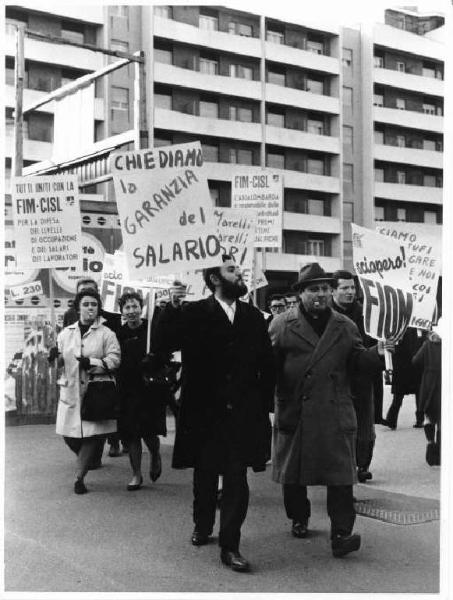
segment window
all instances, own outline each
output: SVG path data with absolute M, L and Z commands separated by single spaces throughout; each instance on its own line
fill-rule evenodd
M 218 188 L 209 188 L 210 197 L 212 202 L 214 206 L 219 206 L 220 204 L 220 192 Z
M 280 32 L 268 30 L 266 36 L 266 40 L 269 42 L 279 44 L 284 44 L 284 34 Z
M 154 94 L 154 98 L 155 108 L 160 108 L 170 110 L 172 110 L 172 95 L 170 94 Z
M 316 94 L 318 94 L 323 95 L 324 89 L 324 84 L 322 80 L 307 79 L 307 84 L 306 91 Z
M 252 26 L 247 24 L 239 23 L 238 22 L 236 30 L 238 35 L 246 37 L 252 37 L 253 31 Z
M 307 172 L 313 174 L 320 175 L 324 175 L 324 161 L 321 159 L 311 159 L 309 158 L 307 162 Z
M 212 60 L 200 57 L 199 66 L 199 71 L 204 74 L 215 75 L 218 73 L 218 68 L 219 64 L 217 60 Z
M 172 140 L 170 139 L 161 138 L 157 137 L 154 137 L 153 143 L 154 147 L 159 147 L 172 145 Z
M 343 145 L 349 146 L 352 150 L 353 146 L 353 128 L 350 126 L 343 126 Z
M 112 39 L 110 43 L 110 49 L 113 50 L 128 53 L 129 51 L 129 46 L 128 42 L 123 41 L 114 39 Z
M 110 7 L 112 15 L 119 17 L 127 18 L 128 16 L 128 6 L 124 5 L 111 5 Z
M 399 221 L 405 221 L 407 220 L 407 216 L 406 209 L 404 208 L 397 208 L 396 215 L 396 220 Z
M 322 42 L 313 41 L 311 40 L 307 40 L 306 45 L 306 50 L 310 52 L 322 55 L 324 52 L 324 46 Z
M 234 120 L 244 122 L 253 122 L 253 113 L 252 109 L 241 107 L 234 106 L 230 106 L 229 109 L 230 116 L 230 120 Z
M 404 135 L 397 135 L 396 138 L 396 145 L 399 147 L 403 147 L 403 149 L 406 145 L 406 140 Z
M 171 65 L 173 61 L 172 60 L 172 51 L 168 49 L 163 49 L 155 48 L 154 50 L 154 54 L 155 62 L 157 62 Z
M 431 224 L 437 224 L 437 213 L 434 211 L 424 211 L 424 223 Z
M 230 163 L 235 163 L 239 164 L 252 165 L 253 163 L 253 153 L 251 150 L 243 149 L 239 149 L 231 148 L 229 152 L 230 158 Z
M 14 85 L 15 81 L 15 69 L 14 64 L 12 67 L 6 64 L 5 69 L 5 84 L 8 85 Z
M 385 220 L 384 207 L 382 206 L 375 206 L 375 211 L 374 209 L 375 215 L 375 221 L 383 221 Z
M 232 34 L 236 34 L 236 23 L 234 22 L 229 22 L 228 25 L 228 33 Z
M 312 256 L 325 256 L 325 245 L 323 240 L 314 240 L 310 239 L 307 241 L 306 250 L 306 254 Z
M 354 220 L 354 204 L 351 202 L 344 202 L 343 205 L 343 221 L 349 222 L 353 222 Z
M 307 122 L 307 132 L 318 135 L 324 135 L 324 122 L 321 120 L 312 119 L 308 119 Z
M 307 200 L 308 210 L 308 214 L 313 215 L 320 216 L 324 216 L 324 201 L 319 199 L 309 199 Z
M 285 168 L 285 158 L 284 154 L 281 154 L 268 152 L 267 155 L 267 166 L 270 167 L 274 168 L 283 169 Z
M 396 64 L 396 70 L 400 72 L 404 72 L 406 71 L 406 67 L 405 63 L 401 61 L 397 61 Z
M 405 110 L 406 108 L 406 103 L 405 99 L 400 98 L 396 98 L 396 108 L 401 110 Z
M 436 149 L 436 142 L 432 140 L 423 140 L 423 148 L 424 150 L 428 150 L 435 151 Z
M 422 76 L 426 77 L 435 78 L 436 76 L 436 72 L 435 68 L 427 67 L 423 66 L 422 71 Z
M 243 78 L 249 80 L 253 80 L 253 69 L 250 67 L 246 67 L 241 65 L 235 64 L 230 64 L 230 77 Z
M 426 114 L 436 115 L 436 109 L 435 105 L 427 103 L 423 103 L 423 112 Z
M 343 166 L 343 178 L 345 182 L 349 183 L 353 183 L 353 165 L 348 163 L 344 163 Z
M 373 102 L 374 106 L 383 107 L 384 103 L 384 98 L 382 94 L 374 94 L 374 97 Z
M 377 130 L 375 130 L 374 133 L 374 142 L 377 144 L 384 144 L 384 132 Z
M 268 84 L 269 83 L 284 86 L 286 85 L 286 81 L 285 74 L 283 73 L 270 70 L 268 70 L 267 77 Z
M 66 28 L 62 27 L 61 32 L 61 37 L 68 41 L 78 44 L 83 44 L 84 42 L 84 35 L 83 31 L 78 31 L 74 29 Z
M 384 68 L 384 61 L 383 57 L 379 56 L 374 56 L 374 67 L 377 68 Z
M 218 102 L 203 101 L 199 101 L 199 115 L 203 117 L 218 119 Z
M 396 174 L 397 183 L 400 184 L 405 184 L 406 182 L 406 173 L 403 171 L 397 171 Z
M 113 110 L 118 111 L 129 111 L 129 89 L 115 86 L 112 86 L 112 98 L 111 105 Z
M 201 29 L 213 31 L 217 31 L 218 29 L 218 19 L 217 17 L 201 14 L 199 16 L 199 28 Z
M 436 187 L 436 177 L 433 175 L 426 175 L 426 173 L 423 177 L 423 185 L 429 187 Z
M 349 87 L 343 86 L 343 102 L 344 106 L 351 106 L 352 108 L 353 102 L 353 91 L 351 87 Z
M 277 113 L 268 111 L 267 116 L 267 124 L 272 126 L 284 128 L 285 126 L 285 119 L 284 114 L 280 113 Z
M 384 170 L 381 168 L 375 168 L 374 171 L 374 180 L 377 182 L 384 182 Z
M 343 48 L 342 63 L 344 67 L 346 67 L 351 68 L 353 63 L 353 53 L 352 49 L 347 48 Z
M 214 145 L 202 144 L 201 143 L 202 148 L 203 156 L 204 161 L 209 162 L 218 162 L 219 156 L 219 151 L 218 147 Z
M 167 6 L 154 6 L 154 15 L 163 18 L 171 19 L 172 17 L 171 11 L 171 7 Z

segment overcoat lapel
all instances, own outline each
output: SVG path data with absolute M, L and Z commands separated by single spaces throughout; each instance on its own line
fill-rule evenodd
M 299 337 L 308 342 L 311 346 L 316 347 L 319 341 L 319 338 L 312 328 L 303 316 L 299 309 L 292 309 L 288 316 L 287 320 L 290 331 Z
M 311 358 L 308 368 L 310 368 L 326 354 L 330 348 L 336 344 L 341 334 L 341 324 L 332 311 L 332 313 L 322 336 L 318 338 L 318 342 Z

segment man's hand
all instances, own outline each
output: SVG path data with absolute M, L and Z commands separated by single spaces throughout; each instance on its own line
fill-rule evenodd
M 78 360 L 81 368 L 86 371 L 90 369 L 91 367 L 90 360 L 88 357 L 84 356 L 76 357 L 78 356 L 74 357 Z
M 386 350 L 392 354 L 394 353 L 396 344 L 393 340 L 387 340 L 383 341 L 379 340 L 377 344 L 377 350 L 380 356 L 384 356 Z

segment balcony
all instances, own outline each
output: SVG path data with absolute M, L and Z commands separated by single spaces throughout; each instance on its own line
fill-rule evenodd
M 47 96 L 50 92 L 47 92 L 29 89 L 24 89 L 24 93 L 23 104 L 25 109 L 32 104 L 41 100 Z M 104 106 L 103 98 L 94 98 L 94 118 L 101 121 L 105 119 Z M 10 85 L 6 85 L 4 88 L 5 94 L 4 100 L 5 102 L 5 106 L 11 107 L 15 107 L 15 93 L 14 86 Z M 53 101 L 48 103 L 39 109 L 40 111 L 53 114 L 55 111 L 55 101 Z
M 374 83 L 380 84 L 400 89 L 408 90 L 432 96 L 444 97 L 444 81 L 436 78 L 428 77 L 406 73 L 395 70 L 375 67 L 374 70 Z
M 23 159 L 27 161 L 40 161 L 47 160 L 51 158 L 53 144 L 49 142 L 45 142 L 27 139 L 24 139 L 23 144 Z M 13 157 L 14 153 L 14 139 L 13 135 L 7 132 L 5 138 L 5 157 Z
M 336 137 L 310 133 L 298 130 L 276 127 L 267 125 L 266 130 L 266 143 L 286 147 L 299 148 L 336 154 L 340 154 L 340 140 Z
M 198 47 L 204 47 L 224 52 L 239 54 L 245 56 L 259 58 L 261 54 L 260 40 L 257 38 L 234 35 L 226 32 L 206 30 L 199 28 L 195 26 L 173 20 L 155 16 L 154 19 L 154 35 L 160 37 L 185 44 L 189 44 Z
M 266 253 L 266 269 L 274 271 L 296 272 L 298 273 L 300 269 L 305 263 L 318 262 L 323 269 L 328 272 L 333 272 L 342 268 L 341 263 L 341 259 L 338 257 L 327 257 L 310 255 L 290 254 L 279 252 L 277 253 L 271 252 Z
M 418 129 L 426 131 L 431 131 L 443 134 L 444 120 L 442 116 L 427 114 L 421 112 L 374 106 L 373 109 L 373 120 L 377 122 L 386 123 L 414 129 Z
M 267 59 L 275 62 L 279 62 L 306 69 L 310 69 L 334 75 L 339 75 L 340 69 L 338 59 L 309 51 L 296 48 L 282 44 L 267 42 L 265 44 L 265 55 Z
M 379 198 L 393 200 L 411 202 L 417 202 L 427 204 L 431 204 L 442 205 L 442 200 L 443 192 L 442 188 L 391 183 L 379 182 L 374 182 L 374 196 Z
M 339 218 L 328 216 L 321 216 L 309 214 L 297 213 L 289 212 L 285 211 L 283 215 L 283 228 L 286 229 L 331 234 L 341 234 L 341 222 Z
M 340 103 L 338 98 L 319 94 L 315 94 L 310 92 L 267 83 L 266 86 L 266 101 L 282 105 L 286 105 L 304 109 L 324 112 L 334 114 L 339 114 L 340 110 Z
M 446 46 L 442 43 L 430 39 L 424 36 L 419 36 L 412 33 L 383 24 L 378 24 L 374 26 L 374 44 L 394 50 L 405 52 L 427 58 L 437 60 L 444 61 L 446 56 Z
M 270 170 L 280 174 L 284 179 L 284 183 L 285 187 L 299 189 L 304 189 L 334 194 L 340 194 L 340 181 L 338 177 L 324 176 L 287 170 L 277 169 L 270 167 L 266 167 Z M 230 163 L 205 162 L 206 175 L 208 179 L 223 181 L 232 181 L 233 175 L 248 175 L 252 171 L 257 171 L 261 167 Z
M 20 2 L 21 7 L 34 11 L 38 10 L 42 13 L 47 13 L 51 15 L 56 15 L 63 18 L 74 19 L 78 21 L 100 25 L 104 25 L 104 8 L 102 4 L 87 4 L 79 5 L 78 3 L 74 4 L 62 3 L 54 3 L 48 6 L 45 3 L 37 5 L 37 2 Z
M 25 37 L 24 46 L 25 59 L 56 65 L 75 67 L 81 70 L 92 71 L 96 71 L 104 66 L 104 59 L 103 54 L 86 49 L 79 48 L 69 45 L 54 44 Z M 8 28 L 5 36 L 4 53 L 7 56 L 15 56 L 16 52 L 15 41 L 15 35 L 12 28 Z
M 193 70 L 180 68 L 175 66 L 156 62 L 154 65 L 154 74 L 155 82 L 166 84 L 173 87 L 177 86 L 206 91 L 213 93 L 229 95 L 257 100 L 261 100 L 261 85 L 259 81 L 251 81 L 245 79 L 205 74 Z
M 441 152 L 419 149 L 408 148 L 381 144 L 374 144 L 374 157 L 376 160 L 380 160 L 388 162 L 415 165 L 430 168 L 443 169 L 443 153 Z
M 154 124 L 155 128 L 162 129 L 179 131 L 197 135 L 210 136 L 225 138 L 233 138 L 258 143 L 261 138 L 261 124 L 227 120 L 223 119 L 210 118 L 158 108 L 155 111 L 155 120 Z

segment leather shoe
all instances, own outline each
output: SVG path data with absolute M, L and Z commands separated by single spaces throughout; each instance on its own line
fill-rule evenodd
M 372 480 L 372 473 L 365 468 L 359 468 L 357 472 L 358 480 L 360 483 L 364 483 L 368 480 Z
M 356 534 L 349 535 L 335 535 L 332 540 L 331 547 L 332 545 L 332 552 L 334 557 L 341 557 L 353 551 L 357 551 L 360 547 L 361 541 L 360 535 Z
M 246 572 L 250 571 L 250 563 L 237 551 L 233 551 L 222 549 L 221 552 L 221 559 L 222 563 L 230 567 L 233 571 L 242 572 Z
M 128 484 L 127 487 L 127 491 L 134 491 L 138 490 L 142 487 L 143 483 L 143 477 L 141 476 L 138 484 Z
M 307 522 L 293 521 L 291 531 L 292 535 L 297 538 L 306 538 L 308 534 L 308 527 L 307 529 L 308 524 Z
M 85 485 L 83 480 L 79 479 L 77 479 L 74 484 L 74 492 L 77 494 L 84 494 L 88 492 L 88 490 Z
M 191 537 L 191 541 L 192 545 L 196 546 L 200 546 L 205 545 L 209 543 L 209 534 L 207 534 L 203 533 L 196 529 L 194 529 L 194 530 Z

